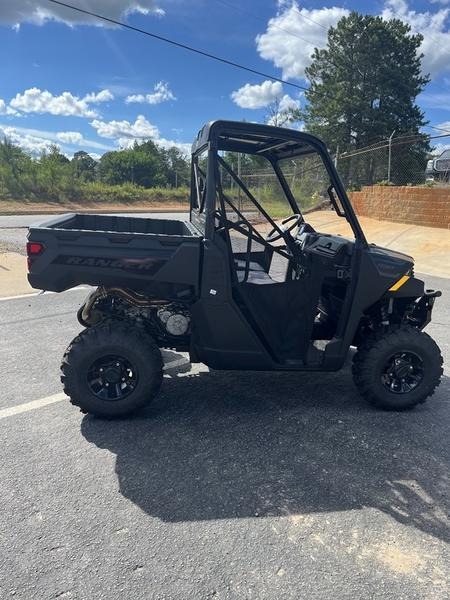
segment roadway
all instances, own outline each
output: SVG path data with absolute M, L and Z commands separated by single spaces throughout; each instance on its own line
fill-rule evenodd
M 67 344 L 80 329 L 74 315 L 87 290 L 0 301 L 0 364 L 2 388 L 0 407 L 2 526 L 0 540 L 0 597 L 25 600 L 63 598 L 80 600 L 301 599 L 443 600 L 449 597 L 449 471 L 450 383 L 448 367 L 439 390 L 429 402 L 410 413 L 384 413 L 370 408 L 354 389 L 348 367 L 343 372 L 327 374 L 224 373 L 186 367 L 167 371 L 160 397 L 145 412 L 127 420 L 105 421 L 80 414 L 61 394 L 58 363 Z M 450 313 L 446 296 L 438 300 L 429 333 L 438 341 L 448 362 Z M 450 292 L 449 280 L 427 277 L 427 284 Z M 167 354 L 165 360 L 178 360 L 180 356 Z

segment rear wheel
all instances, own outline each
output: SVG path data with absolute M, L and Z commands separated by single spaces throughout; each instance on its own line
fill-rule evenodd
M 369 336 L 361 345 L 354 357 L 352 371 L 355 384 L 363 396 L 374 406 L 388 410 L 403 410 L 410 409 L 423 402 L 433 394 L 440 381 L 443 371 L 442 366 L 443 362 L 440 350 L 432 338 L 425 333 L 407 325 Z
M 149 404 L 156 395 L 161 385 L 163 364 L 160 350 L 150 337 L 136 328 L 119 322 L 110 322 L 94 326 L 84 331 L 72 341 L 64 355 L 61 368 L 64 391 L 70 398 L 71 402 L 85 412 L 109 418 L 127 415 Z

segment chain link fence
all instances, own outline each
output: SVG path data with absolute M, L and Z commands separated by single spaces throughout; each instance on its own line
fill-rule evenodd
M 333 158 L 340 176 L 349 191 L 359 190 L 364 186 L 382 185 L 405 186 L 450 186 L 450 132 L 448 135 L 428 136 L 421 135 L 392 137 L 372 145 L 341 154 L 337 152 Z M 326 190 L 330 182 L 322 161 L 316 157 L 287 160 L 281 165 L 283 173 L 302 210 L 315 206 L 328 199 Z M 236 154 L 234 158 L 234 167 L 242 179 L 258 200 L 262 202 L 279 197 L 280 193 L 278 180 L 273 170 L 262 164 L 247 164 L 243 158 L 241 163 Z M 224 183 L 228 193 L 239 200 L 240 206 L 245 205 L 245 197 L 229 176 L 224 176 Z
M 413 186 L 428 184 L 433 185 L 450 185 L 450 150 L 445 152 L 446 147 L 450 149 L 450 132 L 448 135 L 430 136 L 421 135 L 393 137 L 370 146 L 342 154 L 336 153 L 335 162 L 341 177 L 348 189 L 357 190 L 364 186 L 380 185 Z

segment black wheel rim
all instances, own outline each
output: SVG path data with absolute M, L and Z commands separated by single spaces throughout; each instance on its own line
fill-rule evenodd
M 97 397 L 103 400 L 112 401 L 118 401 L 124 399 L 133 392 L 136 387 L 138 380 L 138 374 L 137 370 L 130 361 L 119 355 L 106 355 L 96 359 L 89 368 L 87 375 L 87 381 L 90 391 Z
M 381 377 L 382 385 L 390 392 L 396 394 L 406 394 L 411 392 L 415 389 L 422 383 L 424 376 L 424 369 L 422 359 L 416 353 L 404 351 L 406 352 L 399 352 L 391 356 L 386 363 Z

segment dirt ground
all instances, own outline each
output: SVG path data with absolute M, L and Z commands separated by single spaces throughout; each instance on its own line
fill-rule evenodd
M 408 225 L 401 224 L 361 217 L 360 221 L 369 242 L 408 254 L 415 258 L 415 268 L 417 273 L 424 273 L 441 277 L 450 278 L 450 231 L 442 229 Z M 0 247 L 0 297 L 7 297 L 36 292 L 29 286 L 26 275 L 27 271 L 26 258 L 22 255 L 9 251 L 4 252 Z M 317 231 L 339 234 L 346 236 L 350 235 L 348 225 L 344 219 L 337 217 L 333 211 L 317 211 L 306 216 L 308 221 Z
M 70 212 L 103 213 L 124 212 L 135 213 L 140 213 L 148 211 L 176 212 L 180 212 L 188 210 L 188 203 L 184 204 L 164 201 L 160 202 L 124 204 L 93 203 L 88 205 L 85 203 L 81 204 L 70 202 L 63 204 L 38 202 L 23 202 L 2 200 L 0 203 L 0 216 L 43 214 L 62 214 Z

